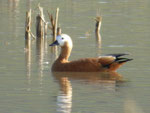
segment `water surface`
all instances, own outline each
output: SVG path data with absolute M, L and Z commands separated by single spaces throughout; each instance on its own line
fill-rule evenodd
M 29 0 L 24 1 L 18 0 L 1 0 L 0 3 L 0 53 L 1 51 L 0 60 L 0 112 L 5 113 L 58 113 L 126 113 L 149 113 L 150 109 L 150 76 L 150 64 L 149 60 L 150 50 L 150 32 L 149 34 L 150 25 L 149 21 L 150 17 L 149 13 L 150 9 L 149 5 L 150 1 L 146 0 L 140 1 L 142 0 L 117 0 L 113 1 L 105 0 L 88 0 L 84 1 L 80 0 L 37 0 L 39 1 Z M 69 34 L 72 38 L 74 45 L 70 60 L 86 57 L 97 57 L 102 54 L 115 53 L 130 53 L 130 58 L 134 58 L 134 60 L 126 64 L 114 74 L 99 76 L 102 74 L 94 73 L 76 73 L 75 75 L 71 73 L 59 73 L 55 74 L 51 72 L 51 66 L 57 55 L 57 54 L 51 52 L 51 48 L 48 46 L 51 42 L 51 31 L 48 32 L 47 41 L 43 42 L 43 45 L 39 45 L 36 41 L 32 41 L 30 51 L 25 51 L 24 29 L 25 19 L 25 13 L 29 8 L 33 8 L 32 17 L 33 22 L 32 25 L 32 31 L 35 35 L 35 17 L 38 12 L 36 7 L 39 2 L 44 9 L 45 19 L 49 21 L 47 10 L 53 14 L 58 6 L 60 8 L 59 19 L 59 25 L 62 29 L 63 33 Z M 99 14 L 103 17 L 101 29 L 102 45 L 101 49 L 96 43 L 94 30 L 95 28 L 95 23 L 94 18 Z

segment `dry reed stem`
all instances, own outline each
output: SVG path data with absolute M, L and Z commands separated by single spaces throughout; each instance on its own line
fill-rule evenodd
M 56 9 L 55 24 L 55 25 L 54 29 L 55 27 L 54 32 L 54 38 L 53 36 L 54 39 L 52 40 L 56 40 L 57 32 L 57 26 L 58 20 L 59 8 Z
M 30 39 L 30 35 L 31 27 L 31 8 L 30 10 L 26 12 L 26 16 L 25 29 L 25 39 L 28 40 Z
M 95 34 L 96 32 L 96 38 L 98 42 L 102 42 L 101 41 L 100 29 L 101 27 L 102 17 L 101 16 L 97 16 L 95 19 L 96 23 Z

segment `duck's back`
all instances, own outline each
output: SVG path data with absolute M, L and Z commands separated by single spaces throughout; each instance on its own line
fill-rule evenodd
M 104 71 L 108 71 L 108 67 L 105 66 L 109 64 L 110 64 L 115 60 L 112 58 L 84 58 L 86 59 L 82 59 L 69 62 L 63 62 L 55 61 L 55 62 L 52 67 L 52 71 L 56 71 L 61 72 L 61 71 L 65 72 L 63 71 L 78 72 L 93 72 Z

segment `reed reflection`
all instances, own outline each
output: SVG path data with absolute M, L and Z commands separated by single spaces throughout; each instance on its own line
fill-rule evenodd
M 31 84 L 31 40 L 25 40 L 25 57 L 26 69 L 26 73 L 28 84 Z M 30 90 L 30 88 L 29 88 L 26 90 Z
M 105 73 L 99 72 L 53 72 L 52 74 L 60 86 L 60 92 L 57 97 L 57 111 L 61 113 L 71 113 L 72 105 L 72 90 L 73 90 L 71 85 L 71 81 L 78 80 L 80 82 L 85 82 L 92 85 L 93 84 L 97 84 L 103 86 L 102 88 L 108 88 L 109 86 L 109 89 L 115 90 L 116 84 L 116 83 L 120 81 L 120 82 L 123 81 L 122 75 L 119 74 L 115 72 L 109 72 Z
M 129 97 L 130 98 L 127 98 L 124 102 L 124 113 L 144 113 L 143 109 L 141 108 L 135 100 Z
M 48 51 L 45 49 L 47 49 L 45 45 L 48 45 L 46 44 L 47 42 L 42 38 L 37 38 L 36 43 L 36 48 L 37 54 L 36 52 L 37 56 L 36 54 L 37 58 L 39 73 L 40 87 L 41 90 L 39 91 L 42 92 L 43 77 L 44 63 L 44 58 L 46 53 L 44 53 Z
M 31 0 L 27 0 L 26 2 L 27 10 L 31 9 Z
M 18 36 L 20 32 L 19 33 L 20 29 L 19 31 L 18 26 L 20 26 L 18 21 L 19 21 L 20 18 L 19 13 L 20 11 L 19 6 L 20 0 L 8 0 L 7 3 L 7 10 L 2 11 L 4 12 L 2 13 L 5 13 L 5 11 L 9 11 L 7 13 L 7 17 L 4 18 L 8 18 L 3 22 L 7 21 L 5 22 L 8 22 L 8 28 L 6 27 L 4 28 L 7 28 L 7 32 L 11 33 L 12 38 L 13 37 L 17 37 Z M 0 3 L 0 7 L 3 7 L 4 7 L 4 9 L 6 8 L 4 6 L 6 6 L 2 4 L 2 6 L 1 5 Z
M 42 84 L 43 70 L 44 54 L 44 40 L 41 38 L 42 39 L 38 38 L 37 37 L 36 44 L 36 48 L 37 54 L 36 52 L 37 56 L 37 60 L 38 66 L 40 73 L 39 72 L 40 82 L 41 80 L 40 84 Z
M 18 6 L 20 1 L 21 0 L 10 0 L 6 1 L 8 2 L 8 8 L 11 10 L 9 11 L 13 11 L 14 12 Z
M 41 37 L 41 40 L 40 38 L 38 39 L 37 37 L 36 44 L 36 48 L 37 54 L 36 52 L 37 56 L 37 59 L 39 68 L 41 75 L 40 73 L 41 77 L 43 76 L 42 72 L 43 68 L 43 64 L 44 60 L 43 62 L 44 58 L 44 41 Z

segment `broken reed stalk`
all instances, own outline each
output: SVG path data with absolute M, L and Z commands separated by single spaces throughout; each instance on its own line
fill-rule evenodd
M 28 40 L 30 39 L 30 35 L 31 27 L 31 8 L 30 10 L 26 12 L 26 16 L 25 29 L 25 39 Z
M 61 33 L 61 28 L 59 26 L 57 29 L 57 36 L 60 35 L 61 35 L 62 31 Z
M 36 38 L 32 32 L 30 30 L 30 33 L 33 39 L 37 39 Z
M 51 24 L 51 27 L 48 27 L 52 30 L 53 40 L 54 42 L 56 40 L 57 32 L 57 26 L 58 20 L 59 8 L 57 8 L 56 10 L 55 21 L 52 14 L 50 14 L 47 10 L 47 14 L 48 13 Z M 59 27 L 59 29 L 60 29 L 60 28 Z M 61 30 L 60 31 L 61 33 Z
M 44 18 L 43 9 L 40 5 L 39 3 L 38 6 L 40 13 L 37 15 L 36 20 L 36 34 L 37 38 L 45 39 L 44 38 L 44 22 L 45 22 Z
M 55 24 L 55 25 L 54 29 L 55 27 L 54 31 L 54 35 L 53 40 L 56 40 L 57 30 L 58 17 L 59 12 L 59 8 L 56 9 Z
M 27 52 L 31 51 L 31 37 L 30 39 L 31 35 L 31 8 L 30 10 L 26 12 L 26 16 L 25 29 L 25 51 Z
M 97 41 L 101 41 L 100 29 L 101 27 L 102 17 L 101 16 L 97 16 L 95 20 L 96 20 L 96 30 L 95 28 L 96 37 Z
M 48 16 L 49 14 L 49 19 L 51 23 L 51 28 L 49 25 L 49 29 L 52 30 L 52 34 L 54 38 L 54 31 L 55 27 L 54 29 L 55 24 L 52 14 L 50 14 L 47 10 Z M 55 41 L 54 39 L 53 41 Z
M 36 20 L 36 34 L 37 38 L 42 38 L 43 36 L 43 28 L 42 30 L 43 26 L 43 23 L 41 19 L 40 15 L 37 15 Z
M 47 34 L 47 30 L 48 22 L 46 22 L 44 17 L 43 8 L 39 6 L 41 5 L 39 4 L 38 3 L 38 7 L 40 11 L 40 15 L 42 20 L 44 24 L 43 26 L 44 28 L 43 27 L 44 34 L 44 38 Z
M 59 34 L 61 34 L 61 29 L 59 28 L 57 28 L 58 18 L 59 8 L 57 8 L 55 16 L 55 21 L 52 14 L 50 14 L 47 10 L 47 14 L 48 13 L 51 24 L 51 26 L 48 26 L 51 31 L 52 29 L 53 40 L 52 38 L 53 43 L 56 39 L 56 36 Z M 54 52 L 56 55 L 54 56 L 57 56 L 57 48 L 56 46 L 52 47 L 51 48 L 51 52 Z

